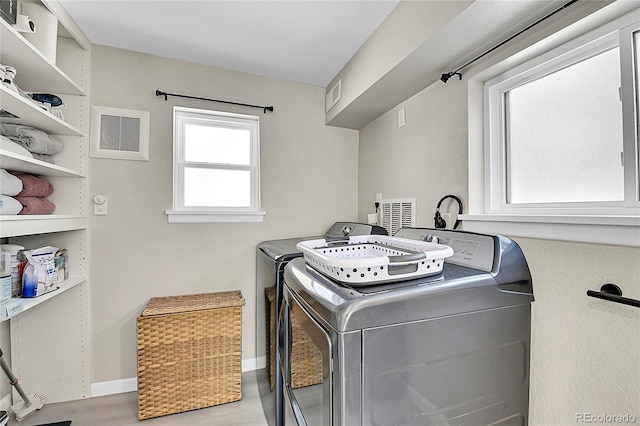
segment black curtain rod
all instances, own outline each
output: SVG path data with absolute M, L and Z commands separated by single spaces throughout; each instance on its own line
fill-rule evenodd
M 453 71 L 442 74 L 441 79 L 442 82 L 446 83 L 452 76 L 457 75 L 461 81 L 462 77 L 460 71 L 497 49 L 521 34 L 525 32 L 573 4 L 579 0 L 571 0 L 555 10 L 549 13 L 500 43 L 462 65 Z
M 178 97 L 191 99 L 208 101 L 229 104 L 263 109 L 263 113 L 269 111 L 274 112 L 274 106 L 263 106 L 241 103 L 229 101 L 212 99 L 192 96 L 187 95 L 175 94 L 164 92 L 156 89 L 156 96 L 164 96 L 166 102 L 168 100 L 168 96 Z

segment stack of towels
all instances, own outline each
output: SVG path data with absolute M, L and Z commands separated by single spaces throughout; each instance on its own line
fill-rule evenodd
M 28 157 L 47 162 L 54 163 L 52 156 L 58 154 L 63 151 L 64 147 L 63 143 L 52 136 L 38 129 L 28 126 L 16 124 L 0 124 L 0 148 Z
M 53 193 L 54 189 L 50 182 L 40 177 L 25 173 L 0 169 L 0 190 L 1 194 L 0 209 L 0 214 L 5 215 L 46 215 L 54 213 L 55 209 L 55 205 L 50 201 L 45 198 Z

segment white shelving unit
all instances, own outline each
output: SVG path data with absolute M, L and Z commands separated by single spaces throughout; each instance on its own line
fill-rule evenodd
M 63 142 L 65 146 L 64 152 L 54 157 L 55 165 L 0 149 L 0 164 L 3 169 L 25 172 L 45 177 L 54 185 L 54 194 L 49 198 L 56 206 L 56 214 L 32 216 L 0 216 L 0 237 L 2 241 L 32 248 L 51 246 L 68 249 L 70 277 L 55 291 L 33 299 L 23 299 L 22 312 L 0 325 L 3 331 L 8 328 L 10 332 L 10 348 L 12 368 L 25 389 L 44 394 L 48 403 L 79 399 L 90 396 L 88 306 L 88 267 L 89 263 L 87 203 L 88 193 L 88 140 L 90 117 L 89 87 L 90 43 L 56 1 L 41 1 L 59 20 L 56 64 L 52 62 L 4 20 L 0 19 L 0 63 L 15 67 L 17 71 L 15 83 L 25 91 L 57 94 L 63 99 L 65 120 L 56 118 L 27 99 L 0 85 L 0 108 L 17 117 L 0 117 L 0 123 L 23 124 L 43 130 Z

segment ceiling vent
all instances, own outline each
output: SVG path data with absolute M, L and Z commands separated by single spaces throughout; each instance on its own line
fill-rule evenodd
M 401 227 L 415 227 L 415 210 L 416 198 L 407 198 L 405 199 L 395 199 L 383 200 L 380 202 L 381 216 L 381 226 L 385 228 L 390 236 L 393 236 Z

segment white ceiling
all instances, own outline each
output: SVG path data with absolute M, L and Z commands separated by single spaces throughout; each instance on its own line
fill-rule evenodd
M 399 2 L 395 0 L 326 0 L 322 1 L 296 0 L 279 1 L 271 0 L 252 1 L 192 0 L 159 1 L 155 0 L 59 0 L 62 5 L 93 44 L 109 46 L 202 64 L 326 87 Z

